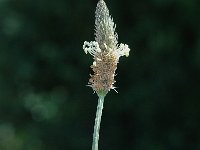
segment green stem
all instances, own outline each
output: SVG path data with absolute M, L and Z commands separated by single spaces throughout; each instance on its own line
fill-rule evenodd
M 104 100 L 105 95 L 97 95 L 99 96 L 97 108 L 95 122 L 93 135 L 93 139 L 92 150 L 98 150 L 98 145 L 99 135 L 100 125 L 102 113 Z

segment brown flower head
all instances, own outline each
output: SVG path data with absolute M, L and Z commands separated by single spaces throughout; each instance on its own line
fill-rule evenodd
M 92 66 L 90 67 L 92 68 L 94 73 L 89 80 L 89 84 L 97 94 L 102 93 L 106 93 L 111 90 L 109 89 L 114 89 L 115 87 L 114 88 L 115 79 L 114 81 L 115 72 L 117 68 L 117 64 L 119 60 L 120 57 L 124 55 L 128 57 L 130 49 L 129 49 L 128 45 L 124 44 L 122 44 L 118 45 L 118 40 L 117 42 L 118 37 L 116 32 L 115 31 L 116 26 L 113 21 L 113 20 L 109 14 L 109 11 L 104 1 L 103 0 L 99 0 L 96 10 L 95 15 L 95 41 L 87 42 L 86 40 L 84 43 L 83 48 L 86 54 L 89 53 L 94 57 L 94 61 Z

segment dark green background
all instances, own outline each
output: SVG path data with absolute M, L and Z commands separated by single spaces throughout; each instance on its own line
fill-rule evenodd
M 94 13 L 97 1 L 90 0 L 0 0 L 0 150 L 91 150 L 93 128 L 97 102 L 97 97 L 90 88 L 86 86 L 91 71 L 92 57 L 85 54 L 82 48 L 83 42 L 94 40 Z M 117 32 L 119 36 L 119 42 L 128 44 L 131 50 L 129 58 L 121 57 L 117 70 L 116 83 L 118 94 L 112 91 L 106 97 L 103 114 L 99 145 L 99 150 L 200 150 L 200 43 L 200 0 L 105 0 L 117 26 Z

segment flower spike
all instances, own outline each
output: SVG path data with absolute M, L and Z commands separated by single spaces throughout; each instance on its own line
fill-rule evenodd
M 112 89 L 114 89 L 114 85 L 115 81 L 114 78 L 115 72 L 117 68 L 117 64 L 119 61 L 120 56 L 124 56 L 128 57 L 130 49 L 129 49 L 128 45 L 124 44 L 119 44 L 118 46 L 118 36 L 116 32 L 115 33 L 116 26 L 113 21 L 109 13 L 109 11 L 107 7 L 105 2 L 103 0 L 99 0 L 99 1 L 96 8 L 95 15 L 95 41 L 87 42 L 86 40 L 84 43 L 83 48 L 86 54 L 88 53 L 92 55 L 94 60 L 93 64 L 91 65 L 91 69 L 92 67 L 94 73 L 89 80 L 89 84 L 97 94 L 102 92 L 102 91 L 106 93 Z

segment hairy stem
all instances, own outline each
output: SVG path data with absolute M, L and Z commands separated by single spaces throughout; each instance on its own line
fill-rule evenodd
M 95 122 L 93 135 L 93 139 L 92 150 L 98 150 L 98 145 L 99 135 L 100 125 L 102 113 L 104 100 L 105 95 L 101 96 L 100 94 L 99 96 L 97 108 Z

